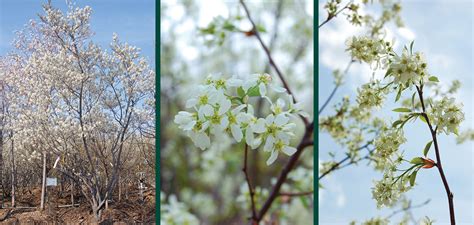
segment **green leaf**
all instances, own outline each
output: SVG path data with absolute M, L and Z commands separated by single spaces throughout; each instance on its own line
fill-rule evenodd
M 256 30 L 261 33 L 266 33 L 266 30 L 264 26 L 262 25 L 256 25 Z
M 434 82 L 439 82 L 439 79 L 435 76 L 431 76 L 430 78 L 429 76 L 429 81 Z
M 247 91 L 247 95 L 251 97 L 261 96 L 260 95 L 259 87 L 257 86 L 255 86 L 248 89 L 250 90 Z
M 429 151 L 433 141 L 431 141 L 427 143 L 424 149 L 423 153 L 425 157 L 426 157 Z
M 395 101 L 396 102 L 400 99 L 402 91 L 402 87 L 400 85 L 400 87 L 397 94 Z
M 419 116 L 420 120 L 424 122 L 425 123 L 427 123 L 427 121 L 424 115 L 423 114 L 419 114 Z
M 404 122 L 400 120 L 398 120 L 396 121 L 392 124 L 393 129 L 394 128 L 395 128 L 402 123 Z
M 397 112 L 412 112 L 411 109 L 405 108 L 395 108 L 397 109 L 393 109 L 392 111 Z
M 240 98 L 241 96 L 241 98 L 245 96 L 245 92 L 242 87 L 240 87 L 237 89 L 237 93 Z
M 415 170 L 410 176 L 410 185 L 413 186 L 414 186 L 418 170 Z
M 386 73 L 384 77 L 385 78 L 391 74 L 392 72 L 392 68 L 389 68 Z
M 307 196 L 300 196 L 300 200 L 305 207 L 308 208 L 310 205 L 307 198 L 305 197 Z
M 410 44 L 410 53 L 413 54 L 413 49 L 414 39 Z
M 226 20 L 223 25 L 223 29 L 230 31 L 234 31 L 235 30 L 235 26 L 230 22 Z
M 412 103 L 412 106 L 414 109 L 415 105 L 415 96 L 417 92 L 414 92 L 411 99 Z
M 424 162 L 423 158 L 419 157 L 417 157 L 413 158 L 410 162 L 412 164 L 423 164 Z

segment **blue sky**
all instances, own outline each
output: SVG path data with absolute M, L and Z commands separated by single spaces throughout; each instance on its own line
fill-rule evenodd
M 448 84 L 456 78 L 462 82 L 462 86 L 456 98 L 463 103 L 466 120 L 462 126 L 474 128 L 472 115 L 473 107 L 474 57 L 473 52 L 474 29 L 473 2 L 464 0 L 440 1 L 415 0 L 413 1 L 402 1 L 402 16 L 406 26 L 400 30 L 393 26 L 388 35 L 396 37 L 398 49 L 415 39 L 414 49 L 424 52 L 429 64 L 429 71 L 434 75 L 438 76 L 442 83 Z M 380 175 L 362 164 L 358 167 L 344 168 L 322 182 L 326 189 L 320 192 L 320 224 L 345 224 L 354 219 L 360 222 L 374 216 L 388 216 L 392 210 L 377 210 L 375 202 L 371 197 L 372 180 L 380 179 Z M 457 223 L 462 224 L 473 224 L 473 171 L 473 143 L 456 145 L 454 136 L 440 135 L 440 146 L 444 169 L 454 195 Z M 324 101 L 332 90 L 333 84 L 331 70 L 338 68 L 343 69 L 349 59 L 344 50 L 344 40 L 351 35 L 357 34 L 359 30 L 352 28 L 341 16 L 320 29 L 319 51 L 320 55 L 319 70 L 319 102 Z M 446 195 L 437 170 L 425 170 L 417 176 L 417 185 L 408 195 L 415 204 L 431 199 L 430 205 L 412 211 L 417 218 L 427 216 L 436 220 L 436 224 L 448 224 L 449 216 Z M 430 138 L 425 127 L 415 123 L 404 128 L 408 142 L 401 147 L 410 157 L 420 155 L 423 148 Z M 349 95 L 354 100 L 356 88 L 371 78 L 370 69 L 358 64 L 351 68 L 344 85 L 337 93 L 334 100 L 339 100 L 345 95 Z M 328 159 L 328 150 L 339 150 L 339 158 L 343 157 L 343 149 L 338 148 L 327 134 L 319 134 L 320 160 Z M 394 96 L 388 96 L 388 106 L 374 113 L 393 120 L 397 115 L 389 110 L 398 107 L 393 102 Z M 326 0 L 319 0 L 320 16 L 326 15 L 321 9 Z M 326 110 L 324 114 L 331 113 L 331 110 Z M 367 11 L 377 11 L 370 7 Z
M 154 67 L 155 62 L 154 58 L 155 46 L 155 0 L 102 0 L 98 1 L 88 0 L 79 0 L 75 2 L 80 7 L 88 5 L 91 6 L 93 10 L 91 22 L 92 28 L 95 33 L 92 40 L 105 48 L 107 48 L 112 39 L 112 34 L 116 32 L 121 40 L 142 49 L 143 55 L 149 59 L 149 63 Z M 11 43 L 14 37 L 14 31 L 22 29 L 27 22 L 31 19 L 37 20 L 37 14 L 43 12 L 41 5 L 47 2 L 46 0 L 2 0 L 0 3 L 0 56 L 11 50 Z M 53 5 L 62 9 L 66 9 L 65 0 L 52 0 Z

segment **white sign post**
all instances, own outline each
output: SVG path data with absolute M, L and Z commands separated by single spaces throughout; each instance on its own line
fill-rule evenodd
M 57 186 L 57 178 L 47 178 L 46 181 L 46 186 Z

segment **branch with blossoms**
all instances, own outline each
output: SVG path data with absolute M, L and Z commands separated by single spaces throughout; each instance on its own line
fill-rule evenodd
M 413 42 L 409 46 L 404 48 L 400 56 L 390 48 L 384 48 L 385 44 L 380 39 L 360 38 L 354 37 L 349 44 L 349 50 L 352 56 L 367 63 L 379 65 L 387 69 L 385 76 L 382 80 L 372 81 L 374 91 L 369 98 L 375 98 L 379 100 L 368 103 L 372 106 L 382 105 L 385 95 L 389 93 L 385 90 L 396 90 L 395 102 L 399 100 L 403 92 L 414 86 L 417 90 L 412 96 L 412 108 L 403 107 L 392 110 L 400 114 L 400 119 L 393 122 L 392 127 L 386 127 L 374 141 L 376 147 L 375 156 L 384 164 L 383 168 L 384 174 L 383 179 L 375 183 L 372 195 L 377 202 L 378 207 L 393 205 L 402 193 L 409 191 L 415 184 L 416 178 L 420 169 L 438 168 L 448 199 L 451 224 L 455 224 L 453 197 L 442 166 L 440 152 L 438 145 L 437 134 L 443 132 L 447 134 L 457 134 L 459 125 L 464 119 L 464 114 L 461 110 L 461 105 L 455 103 L 454 99 L 445 97 L 440 100 L 427 99 L 431 104 L 428 112 L 422 90 L 426 83 L 434 83 L 439 82 L 438 77 L 430 76 L 427 70 L 427 64 L 421 52 L 413 52 Z M 402 153 L 398 152 L 400 145 L 406 142 L 404 135 L 403 128 L 406 123 L 418 119 L 427 124 L 432 137 L 423 150 L 424 157 L 415 157 L 409 161 L 404 158 Z M 435 147 L 436 162 L 426 157 L 433 143 Z M 401 175 L 395 175 L 404 161 L 412 165 L 407 169 L 403 169 Z M 415 95 L 418 95 L 422 110 L 420 113 L 415 110 Z M 366 52 L 371 52 L 371 56 L 365 55 Z M 382 81 L 388 83 L 382 85 Z
M 399 14 L 401 8 L 399 3 L 381 2 L 383 9 L 382 16 L 375 21 L 371 16 L 360 23 L 356 20 L 358 16 L 352 16 L 348 15 L 347 19 L 355 26 L 363 24 L 367 27 L 367 34 L 352 37 L 346 42 L 348 51 L 352 60 L 368 65 L 374 71 L 385 71 L 385 76 L 381 79 L 376 79 L 374 74 L 371 81 L 357 89 L 357 104 L 352 107 L 348 98 L 344 98 L 342 102 L 336 106 L 335 115 L 320 117 L 320 129 L 329 133 L 337 143 L 347 148 L 346 156 L 340 160 L 329 161 L 321 163 L 320 179 L 337 170 L 357 163 L 363 160 L 368 160 L 373 163 L 376 170 L 383 171 L 383 178 L 375 183 L 372 194 L 377 203 L 378 207 L 392 207 L 399 201 L 401 196 L 415 186 L 417 174 L 422 173 L 423 169 L 437 168 L 447 196 L 451 224 L 455 224 L 455 212 L 453 196 L 444 170 L 441 163 L 441 152 L 439 148 L 438 134 L 460 134 L 457 141 L 461 142 L 470 139 L 470 130 L 459 133 L 459 127 L 464 118 L 461 104 L 457 104 L 455 99 L 450 97 L 459 87 L 459 82 L 453 84 L 446 93 L 440 92 L 439 79 L 429 75 L 426 62 L 422 53 L 413 52 L 413 42 L 404 48 L 401 54 L 397 54 L 393 48 L 393 42 L 386 41 L 383 31 L 384 24 L 394 19 L 398 26 L 402 24 Z M 427 124 L 431 137 L 423 149 L 423 155 L 412 159 L 406 159 L 403 152 L 398 150 L 406 141 L 403 127 L 409 122 L 413 122 L 418 119 Z M 387 94 L 395 93 L 395 102 L 399 102 L 406 91 L 416 89 L 411 97 L 401 101 L 401 107 L 394 109 L 401 116 L 398 120 L 388 123 L 378 118 L 360 117 L 373 109 L 383 107 Z M 341 1 L 331 0 L 324 6 L 328 11 L 328 21 L 346 9 L 347 6 L 340 8 Z M 320 109 L 324 109 L 331 100 L 338 86 L 335 87 Z M 435 159 L 429 159 L 428 154 L 433 145 L 435 150 Z M 361 149 L 368 149 L 368 154 L 363 157 L 359 156 Z M 362 138 L 362 134 L 368 134 L 369 129 L 374 135 L 370 138 Z M 425 93 L 427 88 L 431 88 L 433 94 L 428 98 Z M 335 73 L 335 81 L 340 80 L 340 73 Z M 374 149 L 363 145 L 365 139 Z M 406 168 L 402 168 L 406 164 L 410 165 Z M 335 158 L 334 154 L 330 153 L 331 157 Z M 377 127 L 373 122 L 379 123 Z
M 191 108 L 193 112 L 181 111 L 175 116 L 175 121 L 189 136 L 196 146 L 204 150 L 211 146 L 211 139 L 217 138 L 221 135 L 226 133 L 234 138 L 237 143 L 244 142 L 244 163 L 243 170 L 248 189 L 249 189 L 251 214 L 250 220 L 252 224 L 258 224 L 264 217 L 277 197 L 280 196 L 280 190 L 287 179 L 290 171 L 292 171 L 305 148 L 312 145 L 313 122 L 309 123 L 307 119 L 309 115 L 302 110 L 302 104 L 297 102 L 284 76 L 272 57 L 268 47 L 264 43 L 245 3 L 240 1 L 253 27 L 252 35 L 256 37 L 284 87 L 279 87 L 272 84 L 272 77 L 267 74 L 253 74 L 244 79 L 237 77 L 209 76 L 202 86 L 201 84 L 192 96 L 186 103 L 186 108 Z M 271 153 L 265 164 L 272 165 L 278 157 L 279 153 L 283 153 L 291 157 L 274 184 L 270 193 L 260 209 L 256 208 L 255 191 L 247 172 L 247 156 L 248 148 L 256 149 L 263 145 L 263 151 Z M 256 118 L 252 104 L 252 98 L 261 98 L 270 104 L 271 113 L 265 117 Z M 290 145 L 290 141 L 295 135 L 296 124 L 289 121 L 291 117 L 296 118 L 301 118 L 305 125 L 305 131 L 299 144 L 295 147 Z M 269 90 L 286 97 L 273 101 L 268 94 Z

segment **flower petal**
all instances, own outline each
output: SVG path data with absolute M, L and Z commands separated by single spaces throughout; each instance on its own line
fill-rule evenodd
M 289 156 L 292 156 L 297 150 L 296 148 L 288 146 L 285 146 L 282 150 L 283 152 Z
M 278 93 L 282 93 L 286 92 L 286 89 L 282 87 L 274 85 L 269 86 L 276 92 Z
M 261 83 L 259 85 L 259 91 L 261 96 L 266 96 L 266 89 L 265 84 Z
M 230 109 L 231 105 L 231 101 L 227 99 L 224 100 L 220 102 L 220 106 L 219 109 L 218 114 L 221 115 L 225 113 Z
M 197 104 L 198 100 L 194 98 L 190 98 L 192 99 L 188 99 L 186 102 L 186 108 L 190 108 L 195 106 Z
M 234 124 L 232 125 L 231 126 L 231 132 L 234 138 L 237 142 L 240 142 L 242 140 L 243 136 L 241 128 L 238 125 Z
M 251 127 L 253 131 L 253 132 L 257 133 L 261 133 L 265 132 L 266 128 L 265 130 L 265 119 L 261 118 L 259 118 L 255 124 Z
M 273 135 L 272 137 L 271 135 L 267 137 L 266 140 L 265 144 L 263 148 L 264 151 L 272 151 L 274 148 L 274 140 Z
M 289 120 L 290 119 L 283 114 L 278 114 L 275 119 L 274 123 L 278 126 L 282 126 L 288 122 Z
M 273 151 L 272 150 L 271 155 L 267 161 L 266 162 L 267 166 L 268 166 L 274 163 L 278 156 L 278 151 Z

